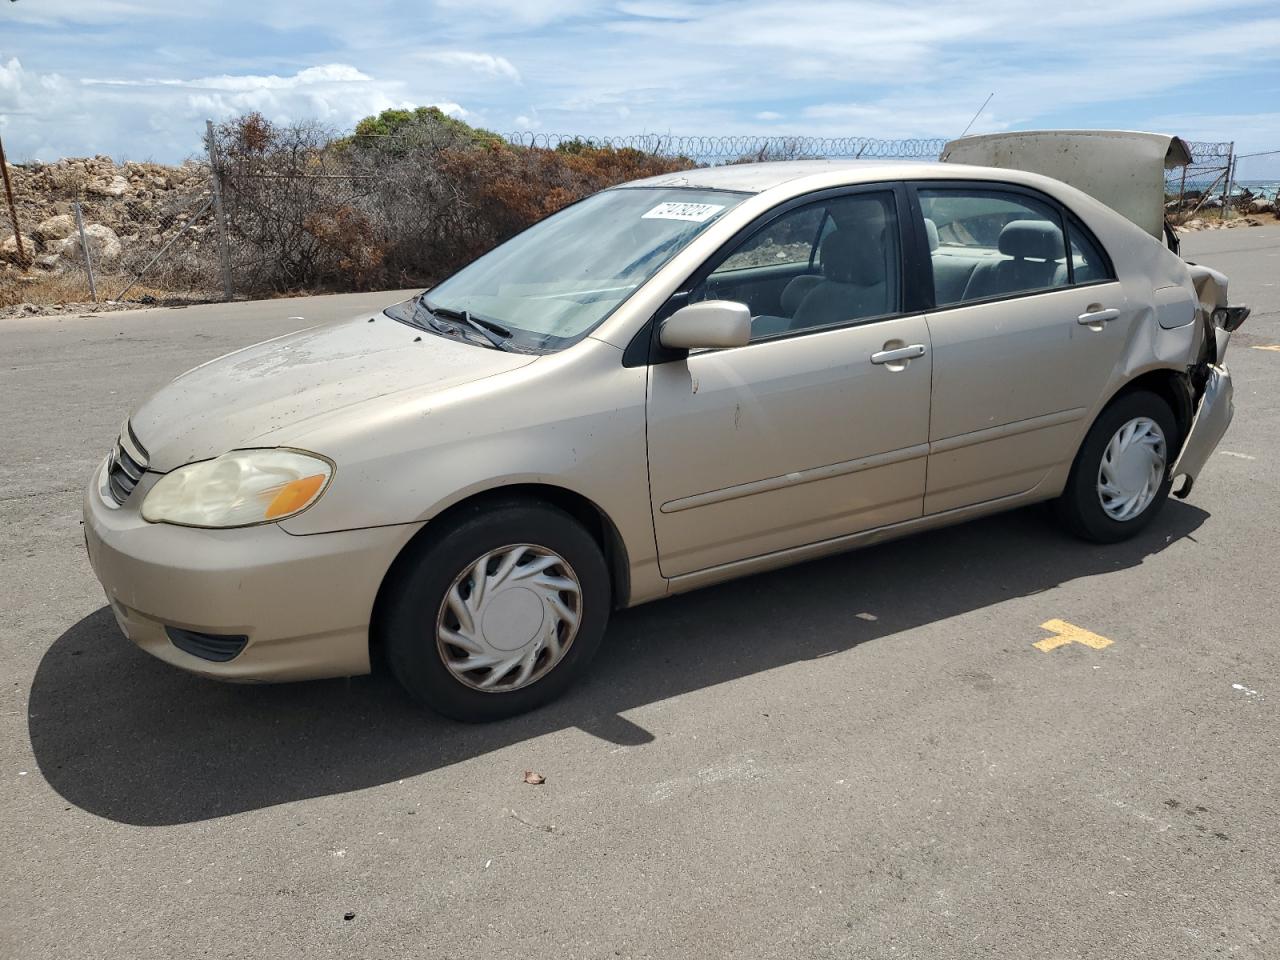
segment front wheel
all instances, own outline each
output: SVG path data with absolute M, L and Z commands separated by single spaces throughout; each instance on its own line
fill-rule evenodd
M 1177 454 L 1179 439 L 1177 423 L 1167 402 L 1152 392 L 1136 391 L 1119 398 L 1103 411 L 1088 433 L 1074 463 L 1065 488 L 1056 505 L 1057 514 L 1067 528 L 1084 539 L 1102 543 L 1117 542 L 1134 536 L 1151 522 L 1167 500 L 1172 479 L 1168 476 L 1170 460 Z
M 452 718 L 473 722 L 494 720 L 528 711 L 560 695 L 585 670 L 601 642 L 610 609 L 611 589 L 607 566 L 596 542 L 571 516 L 549 505 L 514 503 L 477 506 L 444 523 L 400 562 L 390 582 L 383 631 L 390 665 L 401 685 L 420 702 Z

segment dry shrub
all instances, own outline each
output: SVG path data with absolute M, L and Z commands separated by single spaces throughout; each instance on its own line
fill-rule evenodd
M 368 219 L 364 214 L 350 206 L 342 206 L 335 209 L 317 211 L 304 218 L 302 227 L 318 241 L 317 258 L 321 264 L 331 264 L 335 272 L 331 282 L 343 284 L 358 290 L 374 289 L 381 278 L 385 252 Z
M 618 183 L 690 168 L 690 161 L 654 156 L 633 150 L 583 145 L 569 151 L 515 147 L 501 143 L 477 150 L 441 152 L 437 169 L 458 188 L 458 200 L 468 212 L 463 233 L 441 266 L 453 270 L 543 218 L 584 197 Z
M 62 274 L 36 274 L 22 280 L 0 278 L 0 309 L 26 303 L 48 306 L 52 305 L 89 303 L 92 299 L 86 274 L 80 272 L 70 272 Z M 172 295 L 164 289 L 140 284 L 133 287 L 128 294 L 128 300 L 135 301 L 149 298 L 154 301 L 164 301 Z M 128 280 L 124 277 L 113 275 L 97 277 L 98 301 L 106 300 L 108 291 L 120 290 Z
M 78 197 L 82 196 L 89 182 L 88 172 L 82 168 L 68 167 L 54 167 L 49 174 L 51 192 L 57 195 L 67 197 Z
M 617 183 L 693 167 L 692 161 L 573 141 L 553 150 L 516 146 L 430 108 L 413 111 L 390 111 L 360 124 L 357 135 L 338 139 L 317 124 L 278 126 L 252 114 L 223 125 L 217 132 L 238 292 L 263 293 L 285 290 L 429 286 L 536 221 L 589 194 Z

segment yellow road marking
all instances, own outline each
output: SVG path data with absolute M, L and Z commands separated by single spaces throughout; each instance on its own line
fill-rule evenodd
M 1280 352 L 1280 344 L 1275 344 L 1271 345 L 1253 345 L 1252 349 L 1255 349 Z
M 1052 619 L 1040 625 L 1042 629 L 1050 631 L 1056 635 L 1040 640 L 1032 645 L 1046 654 L 1060 646 L 1072 643 L 1079 643 L 1095 649 L 1103 649 L 1113 644 L 1112 640 L 1059 619 Z

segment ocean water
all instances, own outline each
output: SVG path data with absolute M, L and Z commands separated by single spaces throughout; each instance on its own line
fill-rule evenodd
M 1233 187 L 1233 195 L 1239 195 L 1247 188 L 1253 195 L 1274 199 L 1280 191 L 1280 180 L 1243 180 L 1236 181 Z

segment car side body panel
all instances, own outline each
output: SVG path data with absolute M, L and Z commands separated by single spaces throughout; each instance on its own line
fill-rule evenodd
M 1114 371 L 1138 312 L 1118 282 L 1058 289 L 999 301 L 962 305 L 928 315 L 934 350 L 933 414 L 930 435 L 929 481 L 924 512 L 933 513 L 1031 490 L 1055 467 L 1074 458 L 1073 440 Z M 1103 308 L 1119 310 L 1115 320 L 1084 326 L 1077 318 Z
M 480 382 L 440 392 L 398 398 L 393 404 L 375 403 L 355 417 L 341 413 L 309 421 L 304 432 L 282 430 L 274 442 L 314 450 L 342 449 L 342 460 L 324 497 L 312 508 L 280 524 L 291 534 L 306 536 L 335 530 L 428 521 L 468 497 L 518 484 L 540 484 L 563 489 L 592 502 L 613 524 L 623 541 L 630 566 L 631 603 L 665 595 L 665 580 L 658 574 L 649 496 L 645 430 L 646 367 L 625 368 L 618 347 L 588 339 L 572 348 Z
M 701 352 L 652 368 L 649 398 L 649 453 L 655 527 L 663 575 L 672 576 L 921 516 L 929 421 L 930 355 L 893 364 L 873 364 L 870 356 L 888 348 L 929 343 L 924 317 L 914 315 L 756 343 L 732 349 Z
M 562 488 L 590 500 L 611 520 L 623 540 L 629 563 L 632 604 L 663 596 L 675 587 L 669 580 L 740 562 L 752 563 L 833 542 L 875 527 L 895 527 L 914 518 L 895 508 L 870 510 L 861 521 L 835 510 L 823 521 L 795 519 L 827 491 L 848 496 L 847 481 L 832 478 L 763 492 L 779 528 L 789 526 L 811 537 L 806 544 L 780 533 L 746 532 L 735 515 L 756 495 L 662 514 L 662 505 L 735 485 L 701 487 L 693 475 L 649 496 L 653 409 L 643 399 L 662 382 L 681 378 L 683 393 L 693 396 L 688 366 L 624 367 L 620 354 L 699 267 L 743 229 L 787 200 L 846 185 L 851 179 L 838 165 L 797 164 L 804 174 L 746 199 L 670 261 L 585 340 L 570 349 L 487 379 L 416 397 L 411 393 L 370 401 L 364 409 L 313 418 L 301 433 L 287 427 L 261 440 L 316 450 L 342 449 L 344 462 L 318 506 L 283 524 L 290 533 L 308 535 L 339 528 L 426 521 L 469 497 L 515 484 L 538 483 Z M 1198 323 L 1166 331 L 1152 321 L 1151 292 L 1157 285 L 1196 297 L 1186 266 L 1138 227 L 1078 190 L 1035 174 L 947 165 L 872 164 L 882 181 L 947 179 L 1012 184 L 1039 190 L 1070 209 L 1103 242 L 1114 262 L 1125 299 L 1136 305 L 1126 331 L 1128 338 L 1118 360 L 1105 368 L 1092 399 L 1030 414 L 1045 419 L 1026 432 L 1006 421 L 934 427 L 927 437 L 939 471 L 923 515 L 947 514 L 980 503 L 1014 504 L 1056 496 L 1061 491 L 1076 449 L 1099 410 L 1128 380 L 1158 366 L 1185 372 Z M 912 484 L 918 464 L 909 459 L 859 472 L 864 504 L 880 482 Z M 706 454 L 688 435 L 678 442 L 661 471 L 697 470 Z M 687 558 L 661 569 L 654 527 L 667 528 Z M 700 554 L 692 547 L 690 515 L 702 512 L 720 532 Z M 1092 287 L 1048 293 L 1065 303 L 1063 339 L 1094 331 L 1072 332 L 1070 312 Z M 746 485 L 783 476 L 764 463 L 736 479 Z M 976 480 L 983 464 L 1004 464 L 1005 479 Z M 731 410 L 752 406 L 749 385 L 739 384 Z M 732 178 L 734 172 L 690 171 L 698 179 Z M 1028 389 L 1045 374 L 1030 367 L 1024 372 Z M 804 461 L 811 468 L 830 466 L 820 453 Z M 955 310 L 1007 309 L 1001 302 Z M 673 452 L 687 445 L 684 468 Z M 1029 471 L 1016 466 L 1026 458 L 1036 464 Z M 706 357 L 694 365 L 722 363 Z M 734 420 L 725 416 L 726 436 Z

